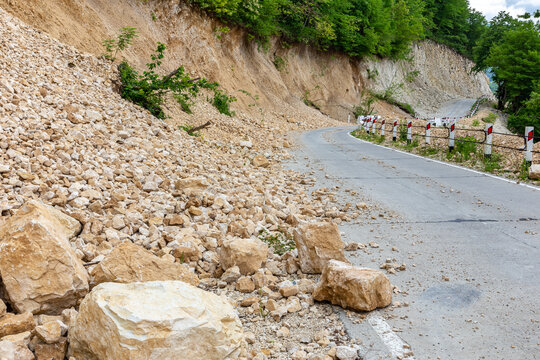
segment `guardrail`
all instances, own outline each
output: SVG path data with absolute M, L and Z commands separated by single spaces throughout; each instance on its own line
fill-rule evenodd
M 413 125 L 412 120 L 408 120 L 399 124 L 396 119 L 391 122 L 392 137 L 393 141 L 397 141 L 397 136 L 398 126 L 406 127 L 406 134 L 407 142 L 411 143 L 413 135 L 425 138 L 425 143 L 430 145 L 431 139 L 448 139 L 448 145 L 449 151 L 453 151 L 456 142 L 462 142 L 475 143 L 480 145 L 484 144 L 484 156 L 490 157 L 493 147 L 525 152 L 524 157 L 526 161 L 531 162 L 533 154 L 539 154 L 540 152 L 533 150 L 533 145 L 535 140 L 540 140 L 540 137 L 534 137 L 534 127 L 526 127 L 524 135 L 520 135 L 495 132 L 493 124 L 487 124 L 484 130 L 468 128 L 456 128 L 456 120 L 453 120 L 448 123 L 443 123 L 443 128 L 448 130 L 448 136 L 436 136 L 431 134 L 432 129 L 438 125 L 433 121 L 428 120 L 425 126 L 417 125 Z M 387 129 L 386 120 L 380 116 L 359 116 L 357 121 L 364 130 L 369 133 L 376 134 L 378 129 L 381 136 L 384 136 Z M 524 140 L 524 146 L 520 148 L 496 144 L 493 143 L 493 135 L 520 138 Z M 474 141 L 455 137 L 457 131 L 474 132 L 482 133 L 484 135 L 482 140 Z M 423 130 L 413 134 L 414 128 Z

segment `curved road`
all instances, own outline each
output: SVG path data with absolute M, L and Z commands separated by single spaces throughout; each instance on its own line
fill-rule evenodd
M 402 306 L 371 312 L 364 321 L 356 314 L 350 315 L 337 308 L 351 336 L 361 338 L 364 359 L 395 359 L 399 358 L 468 360 L 473 359 L 540 359 L 540 216 L 540 189 L 512 183 L 505 180 L 364 142 L 348 135 L 351 127 L 318 130 L 301 134 L 301 145 L 289 167 L 301 171 L 311 171 L 317 180 L 316 187 L 334 187 L 340 201 L 354 204 L 366 200 L 377 205 L 353 222 L 340 225 L 344 240 L 363 243 L 376 242 L 380 247 L 351 253 L 350 261 L 356 265 L 377 268 L 388 259 L 399 264 L 406 263 L 406 270 L 389 276 L 391 281 L 400 290 L 394 297 Z
M 456 100 L 452 100 L 445 103 L 441 105 L 441 106 L 437 111 L 434 117 L 456 117 L 458 118 L 467 116 L 468 112 L 475 103 L 477 99 L 458 99 Z

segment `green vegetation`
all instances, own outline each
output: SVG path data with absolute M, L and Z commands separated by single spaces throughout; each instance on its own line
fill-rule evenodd
M 268 245 L 272 249 L 274 253 L 281 256 L 287 252 L 296 249 L 296 244 L 294 240 L 281 231 L 274 232 L 272 233 L 266 230 L 261 230 L 259 233 L 259 239 Z
M 214 30 L 214 32 L 217 38 L 220 39 L 231 30 L 229 27 L 225 26 L 226 27 L 219 27 Z
M 406 55 L 411 43 L 424 37 L 427 22 L 424 16 L 424 2 L 419 0 L 301 0 L 189 0 L 204 10 L 214 15 L 229 24 L 242 26 L 261 44 L 266 44 L 271 36 L 281 36 L 284 43 L 306 43 L 323 50 L 333 49 L 342 51 L 353 57 L 373 55 L 396 58 Z
M 519 170 L 519 179 L 523 180 L 527 180 L 529 176 L 529 169 L 531 164 L 527 161 L 524 159 L 521 164 Z
M 400 123 L 398 127 L 399 136 L 399 140 L 402 141 L 407 141 L 407 137 L 408 129 L 407 124 L 403 123 Z
M 235 113 L 231 111 L 230 106 L 231 103 L 237 100 L 235 97 L 228 95 L 221 90 L 214 87 L 214 95 L 212 101 L 213 106 L 221 113 L 232 117 Z
M 522 134 L 525 126 L 534 126 L 536 132 L 540 131 L 540 68 L 540 22 L 532 20 L 530 14 L 526 14 L 517 19 L 502 11 L 498 16 L 494 17 L 478 41 L 473 53 L 473 58 L 476 63 L 475 70 L 490 70 L 493 74 L 493 80 L 496 86 L 497 108 L 510 114 L 507 125 L 513 130 Z M 534 14 L 535 19 L 540 17 L 540 10 Z
M 472 123 L 473 128 L 474 127 L 476 127 L 480 126 L 480 121 L 478 119 L 474 119 Z
M 463 137 L 457 137 L 455 140 L 455 160 L 459 162 L 468 161 L 477 154 L 478 148 L 478 141 L 475 137 L 471 136 L 465 136 Z
M 193 131 L 194 127 L 193 125 L 179 125 L 178 128 L 187 132 L 188 134 L 188 135 L 196 137 L 202 137 L 202 134 L 199 132 L 195 132 Z
M 120 31 L 116 38 L 117 39 L 107 39 L 102 42 L 105 52 L 103 55 L 107 60 L 115 61 L 118 53 L 128 48 L 132 43 L 133 39 L 138 36 L 135 28 L 127 27 L 123 27 Z
M 352 111 L 355 117 L 369 115 L 373 114 L 375 98 L 371 93 L 366 91 L 362 91 L 361 95 L 361 99 L 362 99 L 360 104 L 354 107 Z
M 303 101 L 305 105 L 315 108 L 315 109 L 320 111 L 321 110 L 319 106 L 312 100 L 310 98 L 311 91 L 320 89 L 320 87 L 318 84 L 314 89 L 310 90 L 305 90 L 305 91 L 302 97 L 302 101 Z
M 502 155 L 499 153 L 494 153 L 489 157 L 484 157 L 483 159 L 484 167 L 484 171 L 492 173 L 502 168 L 501 161 L 502 163 Z
M 487 117 L 482 118 L 482 121 L 485 123 L 494 123 L 494 122 L 497 118 L 497 114 L 491 112 L 491 113 L 486 116 Z
M 215 91 L 212 103 L 220 113 L 232 116 L 230 105 L 236 99 L 219 89 L 219 84 L 210 82 L 203 78 L 192 78 L 186 73 L 184 68 L 180 67 L 166 76 L 158 75 L 156 70 L 161 66 L 166 46 L 158 42 L 156 51 L 151 56 L 151 62 L 146 64 L 147 70 L 140 74 L 130 65 L 124 61 L 118 66 L 121 82 L 121 93 L 122 97 L 148 110 L 153 115 L 161 119 L 166 118 L 162 108 L 165 95 L 171 92 L 184 111 L 191 114 L 191 105 L 201 89 L 207 89 Z M 104 40 L 103 45 L 106 52 L 104 56 L 114 62 L 119 51 L 126 50 L 136 36 L 136 28 L 124 27 L 120 32 L 116 40 Z
M 277 70 L 281 72 L 282 71 L 286 69 L 288 63 L 286 58 L 281 57 L 276 55 L 273 62 Z
M 403 87 L 403 83 L 394 83 L 382 92 L 376 93 L 378 92 L 372 92 L 371 94 L 374 98 L 385 101 L 400 108 L 402 110 L 414 116 L 415 112 L 411 105 L 406 103 L 401 102 L 395 99 L 395 94 Z

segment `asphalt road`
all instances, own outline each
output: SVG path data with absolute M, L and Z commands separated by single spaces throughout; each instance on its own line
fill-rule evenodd
M 469 111 L 476 101 L 476 99 L 458 99 L 456 100 L 452 100 L 442 104 L 438 111 L 436 112 L 435 117 L 465 117 Z
M 540 237 L 540 189 L 512 183 L 498 178 L 451 166 L 361 141 L 348 135 L 351 127 L 318 130 L 301 134 L 294 159 L 287 165 L 294 170 L 311 172 L 316 181 L 315 188 L 325 187 L 334 188 L 339 202 L 355 204 L 362 201 L 375 205 L 355 221 L 339 225 L 345 242 L 377 243 L 380 247 L 348 253 L 353 264 L 377 269 L 387 259 L 406 264 L 406 270 L 388 276 L 399 291 L 393 298 L 403 306 L 374 311 L 362 320 L 357 313 L 351 314 L 337 308 L 351 336 L 361 339 L 365 359 L 395 359 L 406 354 L 410 345 L 414 359 L 450 359 L 454 360 L 487 359 L 521 360 L 540 359 Z

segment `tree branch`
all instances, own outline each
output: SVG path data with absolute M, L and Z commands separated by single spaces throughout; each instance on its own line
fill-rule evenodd
M 206 123 L 199 126 L 193 128 L 186 132 L 190 135 L 195 132 L 203 129 L 211 125 L 212 125 L 212 123 L 211 121 L 207 121 Z

